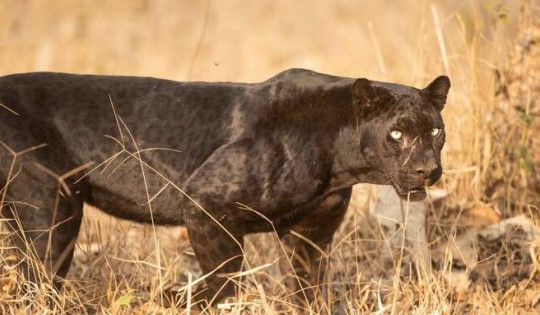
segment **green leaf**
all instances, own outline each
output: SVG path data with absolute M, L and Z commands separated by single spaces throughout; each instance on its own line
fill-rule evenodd
M 526 158 L 528 154 L 528 148 L 526 146 L 522 145 L 521 145 L 517 147 L 516 150 L 517 155 L 522 158 Z
M 533 117 L 524 112 L 520 112 L 519 115 L 519 117 L 525 124 L 530 125 L 532 123 L 533 119 Z
M 119 306 L 128 306 L 135 297 L 131 295 L 123 295 L 116 300 L 115 304 Z

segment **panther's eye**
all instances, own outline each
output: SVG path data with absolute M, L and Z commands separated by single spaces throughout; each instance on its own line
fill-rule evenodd
M 440 128 L 433 128 L 430 133 L 431 135 L 431 136 L 435 137 L 439 135 L 441 133 L 442 129 Z
M 390 136 L 395 140 L 401 140 L 403 137 L 402 132 L 395 130 L 394 130 L 390 132 Z

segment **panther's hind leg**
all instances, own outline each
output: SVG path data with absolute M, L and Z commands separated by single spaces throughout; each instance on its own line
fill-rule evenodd
M 59 279 L 66 276 L 72 259 L 76 241 L 82 218 L 83 203 L 86 197 L 88 189 L 85 183 L 74 184 L 76 177 L 63 174 L 55 174 L 61 169 L 72 170 L 77 168 L 71 166 L 65 159 L 56 155 L 51 146 L 35 147 L 34 151 L 23 154 L 17 154 L 5 147 L 0 148 L 0 184 L 2 184 L 0 211 L 2 219 L 8 226 L 12 242 L 16 249 L 20 262 L 21 269 L 26 279 L 36 283 L 51 280 L 56 285 L 60 284 Z

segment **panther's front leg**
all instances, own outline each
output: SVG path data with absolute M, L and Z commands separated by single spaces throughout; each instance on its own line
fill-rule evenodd
M 184 191 L 189 198 L 185 198 L 183 214 L 191 243 L 203 273 L 208 276 L 205 280 L 208 288 L 200 295 L 194 296 L 194 301 L 205 299 L 213 305 L 226 297 L 235 295 L 235 285 L 225 275 L 241 271 L 243 259 L 243 237 L 246 233 L 244 214 L 238 210 L 237 201 L 244 201 L 249 194 L 244 187 L 250 187 L 246 182 L 250 172 L 248 160 L 249 148 L 254 147 L 250 141 L 241 141 L 227 144 L 215 151 L 190 177 L 185 185 Z
M 235 292 L 235 286 L 233 282 L 229 280 L 227 276 L 241 270 L 243 259 L 243 230 L 238 226 L 232 226 L 224 222 L 220 222 L 219 218 L 211 218 L 211 214 L 200 208 L 198 209 L 194 207 L 185 217 L 191 244 L 197 258 L 200 266 L 206 277 L 207 289 L 193 297 L 196 301 L 206 299 L 206 301 L 213 304 L 228 296 L 234 296 Z
M 341 223 L 348 206 L 351 194 L 351 188 L 346 188 L 327 196 L 318 206 L 314 211 L 307 213 L 305 217 L 291 229 L 291 233 L 286 234 L 281 237 L 287 251 L 287 258 L 283 257 L 280 262 L 280 266 L 283 274 L 286 275 L 285 281 L 288 288 L 293 289 L 300 303 L 311 304 L 317 296 L 321 294 L 320 285 L 324 284 L 324 280 L 327 266 L 327 258 L 325 257 L 329 250 L 333 235 Z

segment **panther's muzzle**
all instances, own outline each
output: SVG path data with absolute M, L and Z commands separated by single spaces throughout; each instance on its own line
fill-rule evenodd
M 429 172 L 417 170 L 413 172 L 408 171 L 398 175 L 399 180 L 393 180 L 392 185 L 399 196 L 402 200 L 411 201 L 422 201 L 427 197 L 426 187 L 435 184 L 440 179 L 442 172 L 442 168 L 438 165 L 436 168 L 429 170 Z

